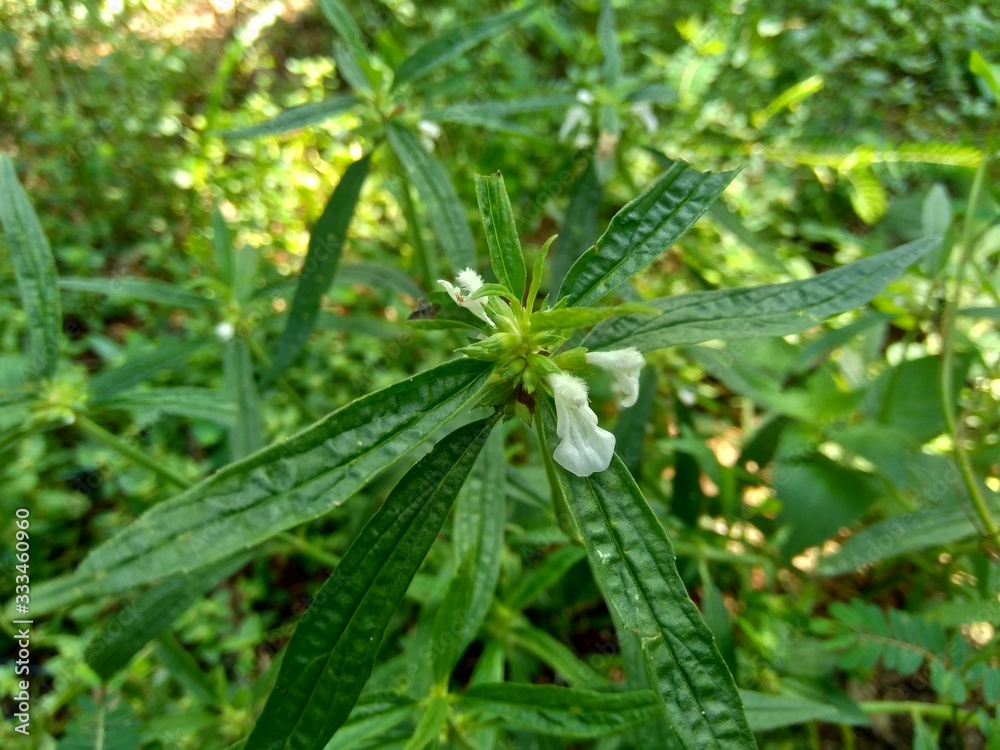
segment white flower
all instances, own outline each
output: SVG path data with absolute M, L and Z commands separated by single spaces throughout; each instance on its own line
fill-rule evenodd
M 577 141 L 582 137 L 589 140 L 586 130 L 590 123 L 590 114 L 586 107 L 579 105 L 572 105 L 567 111 L 557 137 L 560 142 L 564 141 L 580 127 L 580 131 L 576 136 Z
M 231 340 L 235 333 L 235 329 L 232 323 L 227 321 L 218 323 L 214 330 L 215 335 L 220 341 L 227 342 Z
M 456 280 L 457 286 L 445 280 L 437 280 L 457 304 L 468 309 L 475 315 L 494 328 L 495 324 L 486 313 L 484 307 L 489 298 L 485 297 L 474 299 L 468 298 L 473 294 L 485 283 L 475 270 L 468 268 L 458 273 Z
M 426 120 L 420 120 L 417 124 L 417 129 L 420 135 L 420 139 L 423 146 L 429 151 L 433 151 L 435 147 L 436 141 L 442 136 L 442 130 L 438 124 L 432 121 Z
M 635 103 L 631 108 L 633 113 L 645 127 L 650 135 L 655 134 L 658 127 L 658 120 L 652 109 L 651 105 L 647 102 Z
M 552 389 L 556 408 L 557 432 L 560 442 L 552 457 L 565 469 L 578 476 L 585 477 L 608 468 L 614 452 L 615 438 L 613 434 L 599 427 L 597 416 L 589 406 L 586 382 L 575 376 L 560 372 L 547 376 Z
M 624 349 L 602 352 L 586 352 L 586 359 L 587 363 L 605 370 L 613 374 L 620 397 L 620 404 L 624 407 L 632 406 L 637 400 L 639 385 L 639 374 L 645 362 L 641 353 L 632 346 Z

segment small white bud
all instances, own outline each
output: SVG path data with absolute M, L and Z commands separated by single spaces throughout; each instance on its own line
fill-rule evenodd
M 215 327 L 214 332 L 217 338 L 221 341 L 226 342 L 230 341 L 234 337 L 235 331 L 233 324 L 227 321 L 225 321 L 220 323 Z

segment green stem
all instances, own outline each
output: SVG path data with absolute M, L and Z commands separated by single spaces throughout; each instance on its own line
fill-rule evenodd
M 290 532 L 282 532 L 275 536 L 276 540 L 286 543 L 316 561 L 324 565 L 335 569 L 340 564 L 340 558 L 326 551 L 311 543 L 307 540 Z
M 164 479 L 183 489 L 188 488 L 193 484 L 174 472 L 161 463 L 92 421 L 83 414 L 76 414 L 76 424 L 83 433 L 112 449 L 134 462 L 150 470 Z
M 282 390 L 309 421 L 317 421 L 319 417 L 283 375 L 279 375 L 274 378 L 274 383 Z M 270 368 L 270 360 L 259 343 L 248 335 L 245 339 L 253 356 L 266 371 Z
M 977 481 L 969 456 L 963 445 L 955 405 L 952 400 L 954 381 L 954 339 L 957 315 L 966 269 L 974 247 L 973 236 L 974 211 L 980 199 L 987 168 L 987 157 L 985 153 L 976 173 L 965 214 L 961 239 L 961 251 L 957 264 L 952 292 L 946 306 L 942 339 L 941 395 L 944 415 L 948 431 L 951 436 L 956 459 L 974 511 L 980 522 L 985 536 L 994 544 L 1000 538 L 1000 527 L 992 515 Z
M 860 710 L 869 715 L 896 714 L 916 714 L 951 721 L 957 717 L 963 723 L 970 721 L 979 723 L 974 712 L 957 709 L 950 705 L 912 701 L 867 701 L 859 703 Z

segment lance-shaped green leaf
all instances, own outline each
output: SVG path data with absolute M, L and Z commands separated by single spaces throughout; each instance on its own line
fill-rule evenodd
M 504 602 L 505 607 L 513 611 L 522 611 L 532 604 L 535 599 L 554 585 L 575 565 L 586 557 L 583 549 L 574 545 L 565 545 L 549 555 L 535 568 L 525 575 L 506 596 Z
M 29 339 L 29 361 L 32 371 L 42 376 L 48 376 L 54 372 L 59 353 L 59 336 L 62 325 L 60 300 L 57 285 L 57 273 L 53 255 L 33 207 L 19 182 L 12 161 L 4 154 L 0 159 L 0 217 L 10 251 L 10 256 L 27 320 Z
M 424 706 L 424 711 L 411 736 L 404 746 L 402 750 L 423 750 L 435 743 L 447 721 L 450 706 L 447 696 L 441 695 L 432 695 Z
M 458 25 L 442 33 L 422 46 L 399 65 L 394 74 L 393 87 L 398 86 L 417 79 L 458 57 L 479 44 L 502 33 L 528 16 L 534 11 L 535 7 L 530 5 L 520 9 L 487 17 L 479 21 Z
M 117 367 L 100 373 L 89 382 L 95 400 L 99 401 L 108 399 L 132 387 L 148 380 L 163 370 L 180 365 L 190 355 L 209 346 L 214 340 L 207 338 L 190 340 L 170 341 L 163 343 L 152 351 L 129 360 Z
M 319 315 L 322 296 L 328 292 L 336 271 L 348 230 L 370 163 L 370 153 L 350 165 L 337 185 L 321 215 L 311 230 L 307 253 L 286 325 L 277 346 L 277 350 L 269 371 L 269 378 L 277 377 L 293 362 L 305 345 Z
M 620 210 L 611 221 L 607 229 L 592 248 L 583 253 L 570 269 L 562 283 L 559 298 L 567 297 L 569 305 L 587 305 L 597 301 L 651 263 L 677 241 L 721 194 L 737 172 L 699 172 L 678 159 L 655 184 Z
M 584 542 L 596 577 L 625 629 L 639 633 L 651 686 L 657 696 L 662 713 L 685 747 L 700 750 L 708 748 L 744 749 L 756 746 L 732 677 L 713 642 L 713 636 L 690 598 L 677 571 L 673 550 L 662 526 L 620 459 L 615 455 L 609 468 L 582 479 L 553 464 L 554 492 L 561 493 Z M 557 442 L 555 413 L 551 404 L 543 403 L 540 410 L 542 449 L 549 456 Z
M 496 420 L 492 417 L 463 427 L 439 441 L 434 450 L 409 470 L 361 532 L 297 626 L 285 654 L 276 684 L 246 746 L 246 750 L 270 750 L 275 747 L 322 748 L 347 718 L 372 670 L 385 629 L 441 528 Z
M 226 343 L 223 364 L 226 388 L 233 395 L 235 402 L 235 411 L 229 434 L 230 459 L 234 461 L 243 459 L 261 448 L 264 443 L 264 436 L 259 393 L 248 343 L 243 338 L 236 338 Z
M 835 723 L 845 723 L 849 715 L 841 711 L 835 706 L 788 694 L 774 695 L 741 689 L 740 693 L 744 701 L 747 715 L 750 725 L 755 732 L 763 732 L 778 728 L 819 720 Z
M 568 329 L 592 326 L 609 318 L 626 315 L 641 315 L 647 317 L 651 315 L 658 315 L 659 310 L 651 305 L 640 303 L 624 303 L 619 305 L 593 308 L 585 307 L 555 308 L 536 312 L 531 315 L 531 327 L 533 331 Z
M 425 110 L 423 115 L 425 119 L 436 122 L 448 122 L 502 130 L 514 127 L 506 118 L 516 115 L 548 109 L 569 107 L 577 101 L 573 95 L 556 94 L 527 97 L 521 99 L 489 101 L 457 102 Z
M 416 189 L 425 206 L 431 227 L 455 272 L 475 265 L 474 241 L 468 223 L 464 208 L 459 200 L 449 176 L 442 164 L 427 151 L 411 131 L 395 123 L 389 123 L 386 129 L 389 143 L 403 167 L 407 178 Z
M 551 281 L 553 289 L 561 284 L 569 270 L 581 255 L 593 245 L 598 233 L 597 224 L 601 200 L 601 187 L 593 161 L 590 160 L 575 181 L 571 189 L 569 204 L 558 237 Z
M 220 280 L 228 288 L 232 288 L 234 273 L 233 240 L 233 234 L 217 204 L 213 209 L 211 220 L 213 247 Z
M 994 69 L 977 50 L 970 51 L 969 68 L 971 72 L 983 79 L 994 95 L 995 99 L 1000 100 L 1000 76 Z
M 836 553 L 821 557 L 816 572 L 823 576 L 843 575 L 855 570 L 904 554 L 940 546 L 949 547 L 963 540 L 977 536 L 978 532 L 962 505 L 947 505 L 940 503 L 890 518 L 861 529 L 846 540 Z
M 348 720 L 337 733 L 336 740 L 327 745 L 328 750 L 356 750 L 362 748 L 370 748 L 370 742 L 384 735 L 416 711 L 417 706 L 413 701 L 403 698 L 383 698 L 368 699 L 363 695 L 352 711 Z
M 444 685 L 455 664 L 479 630 L 489 611 L 499 577 L 503 544 L 503 530 L 506 517 L 506 490 L 503 433 L 499 429 L 486 444 L 458 501 L 454 516 L 454 540 L 455 553 L 460 563 L 435 617 L 432 635 L 432 663 L 435 680 Z
M 126 666 L 133 656 L 151 640 L 168 628 L 172 622 L 204 595 L 208 590 L 240 569 L 251 557 L 247 554 L 241 554 L 227 564 L 187 575 L 175 576 L 149 589 L 124 606 L 106 621 L 87 646 L 84 661 L 106 682 L 119 670 Z
M 367 52 L 360 30 L 353 18 L 342 3 L 338 0 L 320 0 L 320 6 L 324 15 L 331 24 L 354 55 L 360 57 Z
M 184 416 L 194 419 L 207 420 L 227 425 L 232 423 L 236 413 L 235 406 L 229 394 L 215 389 L 188 387 L 162 387 L 130 391 L 102 401 L 91 401 L 88 406 L 92 408 L 105 408 L 131 410 Z
M 218 134 L 232 140 L 277 135 L 320 123 L 351 110 L 358 103 L 355 96 L 347 94 L 335 94 L 321 101 L 293 107 L 283 111 L 274 117 L 254 125 L 239 129 L 223 131 Z
M 339 40 L 333 40 L 333 54 L 339 73 L 346 83 L 356 92 L 371 92 L 371 83 L 361 65 L 359 61 L 359 56 L 355 55 L 348 45 Z M 367 50 L 363 53 L 366 57 Z
M 485 712 L 496 716 L 508 727 L 564 737 L 581 738 L 595 738 L 617 733 L 660 717 L 655 695 L 650 691 L 602 692 L 549 685 L 501 683 L 479 685 L 470 689 L 460 697 L 460 705 L 470 710 Z
M 475 182 L 477 199 L 489 249 L 492 267 L 499 282 L 512 292 L 519 301 L 525 292 L 526 278 L 526 269 L 511 206 L 502 175 L 498 172 L 490 176 L 475 175 Z
M 340 265 L 336 278 L 336 285 L 350 285 L 357 284 L 364 285 L 376 290 L 390 289 L 418 300 L 424 293 L 407 273 L 397 268 L 374 262 L 369 263 L 360 262 Z
M 265 540 L 282 531 L 321 516 L 348 499 L 369 480 L 401 458 L 476 399 L 490 377 L 488 367 L 480 362 L 456 359 L 350 403 L 292 437 L 226 467 L 189 490 L 148 510 L 136 521 L 90 553 L 74 575 L 34 586 L 32 608 L 36 614 L 53 611 L 87 598 L 120 593 L 169 576 L 199 569 Z
M 116 278 L 91 278 L 63 277 L 58 280 L 58 286 L 62 289 L 95 293 L 107 296 L 146 301 L 170 306 L 197 309 L 202 309 L 213 306 L 214 302 L 199 293 L 183 289 L 164 281 L 124 277 Z
M 741 339 L 792 334 L 814 326 L 826 318 L 858 307 L 868 302 L 887 284 L 938 244 L 937 238 L 925 238 L 902 246 L 894 250 L 829 271 L 809 279 L 750 287 L 689 293 L 648 301 L 662 313 L 654 317 L 627 316 L 601 323 L 585 337 L 584 345 L 592 349 L 611 349 L 630 346 L 646 351 L 681 344 L 691 344 L 716 339 Z
M 614 7 L 611 0 L 603 0 L 597 26 L 598 41 L 603 55 L 602 72 L 605 86 L 612 90 L 618 85 L 622 70 L 621 49 L 617 31 Z

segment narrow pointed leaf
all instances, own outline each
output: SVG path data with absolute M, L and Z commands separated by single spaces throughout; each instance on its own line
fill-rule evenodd
M 379 263 L 371 262 L 358 262 L 339 266 L 335 281 L 339 285 L 348 285 L 357 284 L 364 285 L 376 290 L 390 289 L 401 294 L 410 296 L 414 299 L 418 299 L 423 295 L 423 291 L 406 273 L 399 269 Z
M 535 10 L 534 6 L 529 6 L 520 9 L 487 17 L 479 21 L 458 25 L 442 33 L 416 50 L 412 55 L 401 63 L 395 71 L 393 86 L 398 86 L 417 79 L 458 57 L 479 44 L 502 33 L 528 16 Z
M 419 140 L 412 132 L 397 124 L 391 123 L 386 127 L 389 143 L 402 165 L 407 178 L 416 189 L 425 206 L 431 227 L 454 272 L 475 265 L 474 243 L 465 212 L 447 172 L 440 162 L 424 149 Z
M 520 300 L 525 291 L 526 279 L 526 268 L 510 201 L 506 191 L 502 175 L 498 172 L 490 176 L 475 175 L 475 182 L 477 199 L 489 249 L 493 270 L 500 284 L 505 286 Z
M 353 56 L 358 59 L 365 59 L 369 54 L 359 28 L 353 18 L 340 0 L 320 0 L 320 6 L 324 15 L 337 32 Z
M 259 450 L 264 445 L 264 437 L 259 394 L 250 351 L 247 342 L 239 337 L 226 343 L 223 364 L 227 392 L 232 393 L 235 401 L 235 411 L 229 434 L 230 460 L 238 461 Z
M 236 413 L 236 408 L 229 393 L 207 388 L 181 387 L 166 387 L 162 388 L 148 388 L 126 392 L 112 398 L 101 401 L 91 401 L 88 407 L 158 412 L 164 414 L 169 414 L 210 421 L 227 425 L 232 423 Z
M 602 70 L 604 85 L 610 89 L 614 89 L 618 85 L 622 70 L 621 49 L 618 35 L 614 8 L 611 0 L 603 0 L 597 26 L 598 41 L 603 55 Z
M 335 94 L 319 102 L 310 103 L 287 109 L 270 119 L 248 127 L 220 132 L 219 135 L 232 140 L 273 136 L 320 123 L 351 110 L 358 103 L 355 96 L 347 94 Z
M 603 687 L 610 684 L 610 680 L 604 675 L 582 660 L 568 647 L 547 632 L 532 625 L 525 618 L 510 632 L 511 642 L 531 654 L 550 667 L 570 685 L 574 687 L 589 688 Z
M 690 598 L 677 571 L 673 550 L 662 526 L 619 458 L 615 455 L 608 470 L 583 478 L 570 474 L 556 464 L 554 473 L 557 486 L 552 489 L 561 493 L 578 528 L 601 587 L 625 628 L 640 635 L 649 678 L 663 715 L 686 748 L 756 748 L 735 684 L 713 641 L 712 635 Z M 543 449 L 550 454 L 557 442 L 555 418 L 552 405 L 545 403 L 537 414 L 543 421 Z
M 88 644 L 84 658 L 88 665 L 106 682 L 118 671 L 126 666 L 133 656 L 149 642 L 171 625 L 173 621 L 203 596 L 211 588 L 237 571 L 247 563 L 249 556 L 244 554 L 223 565 L 191 574 L 175 576 L 147 590 L 108 619 Z
M 843 575 L 855 570 L 904 554 L 936 547 L 950 548 L 959 542 L 977 536 L 978 531 L 962 505 L 948 505 L 936 504 L 884 520 L 861 529 L 848 538 L 835 553 L 820 558 L 816 571 L 818 575 L 827 576 Z
M 741 339 L 792 334 L 813 327 L 826 318 L 858 307 L 868 302 L 887 284 L 939 244 L 937 238 L 925 238 L 902 246 L 894 250 L 823 273 L 810 279 L 751 287 L 697 292 L 652 300 L 647 303 L 662 312 L 656 317 L 627 316 L 601 323 L 585 337 L 584 345 L 592 349 L 612 349 L 629 346 L 645 351 L 681 344 L 691 344 L 716 339 Z
M 573 105 L 576 101 L 574 96 L 566 94 L 553 94 L 509 100 L 459 102 L 425 110 L 423 118 L 436 122 L 447 122 L 486 127 L 498 127 L 502 129 L 511 126 L 504 118 L 522 114 L 556 108 L 563 108 Z
M 214 302 L 200 293 L 183 289 L 171 283 L 159 280 L 123 277 L 115 278 L 89 278 L 63 277 L 58 280 L 58 285 L 61 289 L 94 293 L 112 297 L 146 301 L 169 306 L 196 309 L 203 309 L 214 306 Z
M 576 307 L 552 309 L 539 311 L 531 315 L 531 327 L 533 331 L 539 331 L 587 327 L 617 316 L 627 315 L 648 317 L 660 313 L 656 307 L 642 303 L 624 303 L 619 305 L 603 307 Z
M 233 253 L 233 235 L 217 204 L 212 211 L 212 220 L 213 246 L 220 279 L 227 287 L 231 288 L 233 283 L 234 262 Z
M 576 179 L 571 189 L 569 204 L 556 243 L 556 250 L 551 281 L 552 289 L 561 285 L 567 273 L 581 255 L 589 248 L 593 246 L 598 234 L 598 221 L 601 199 L 601 187 L 592 159 Z
M 189 355 L 208 347 L 213 341 L 207 338 L 190 340 L 182 340 L 163 343 L 151 352 L 136 357 L 115 368 L 100 373 L 92 378 L 90 382 L 91 390 L 95 401 L 102 401 L 113 397 L 124 391 L 150 379 L 163 370 L 181 366 Z
M 369 480 L 417 446 L 460 411 L 475 401 L 488 380 L 489 370 L 483 363 L 457 359 L 350 403 L 292 437 L 226 467 L 189 490 L 148 510 L 135 522 L 92 551 L 72 576 L 49 581 L 33 588 L 33 613 L 50 612 L 84 599 L 123 592 L 175 574 L 196 570 L 265 540 L 282 531 L 321 516 L 348 499 Z
M 432 660 L 436 682 L 445 683 L 455 664 L 476 635 L 487 616 L 499 578 L 503 545 L 503 531 L 506 518 L 506 492 L 503 432 L 498 429 L 486 444 L 457 503 L 454 516 L 454 548 L 460 563 L 456 576 L 452 579 L 435 619 L 432 640 L 435 645 Z
M 269 373 L 270 379 L 280 375 L 296 358 L 306 343 L 319 315 L 322 296 L 328 292 L 337 269 L 346 237 L 370 164 L 370 153 L 350 165 L 335 188 L 323 212 L 311 230 L 307 253 L 285 328 L 282 333 Z
M 523 611 L 532 604 L 543 593 L 554 585 L 575 565 L 585 558 L 586 554 L 582 548 L 574 545 L 565 545 L 549 555 L 534 569 L 524 576 L 505 598 L 504 605 L 512 611 Z
M 28 197 L 19 182 L 12 161 L 4 154 L 0 159 L 0 218 L 6 238 L 23 308 L 27 318 L 29 341 L 29 364 L 32 372 L 40 376 L 48 376 L 54 372 L 59 353 L 59 336 L 62 326 L 62 317 L 55 262 L 50 246 Z
M 447 698 L 443 696 L 434 696 L 427 702 L 422 716 L 415 729 L 413 734 L 402 750 L 422 750 L 431 746 L 439 736 L 447 720 L 449 712 L 449 703 Z
M 471 688 L 461 696 L 460 701 L 465 708 L 486 712 L 500 718 L 506 726 L 515 729 L 525 729 L 545 734 L 583 739 L 607 736 L 659 718 L 660 714 L 654 694 L 650 691 L 602 692 L 549 685 L 500 683 L 481 685 Z
M 492 418 L 467 425 L 439 441 L 434 450 L 408 471 L 362 531 L 298 625 L 285 653 L 276 685 L 246 745 L 246 750 L 269 750 L 278 746 L 320 750 L 347 719 L 372 669 L 385 629 L 441 528 L 496 420 Z
M 846 716 L 834 706 L 789 694 L 773 695 L 747 690 L 740 690 L 742 696 L 751 728 L 756 732 L 763 732 L 781 727 L 791 726 L 817 720 L 838 723 L 844 722 Z
M 558 297 L 568 297 L 569 305 L 589 305 L 606 295 L 652 262 L 675 243 L 722 193 L 737 173 L 736 171 L 714 173 L 695 170 L 678 159 L 655 184 L 619 211 L 594 246 L 582 254 L 565 276 Z
M 357 57 L 348 45 L 339 40 L 334 40 L 333 47 L 333 54 L 339 73 L 346 83 L 356 92 L 364 92 L 371 91 L 371 84 L 360 64 Z

